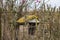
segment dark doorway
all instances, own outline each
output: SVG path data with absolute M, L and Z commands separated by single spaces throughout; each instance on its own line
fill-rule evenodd
M 36 28 L 35 23 L 29 23 L 28 30 L 28 34 L 30 35 L 34 35 L 35 31 Z

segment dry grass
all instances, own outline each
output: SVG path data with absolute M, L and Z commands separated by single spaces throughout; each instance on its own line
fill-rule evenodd
M 4 36 L 3 37 L 6 37 L 2 39 L 8 40 L 9 39 L 9 40 L 15 40 L 16 39 L 16 36 L 15 35 L 17 35 L 18 40 L 60 40 L 60 10 L 59 11 L 54 11 L 55 9 L 53 9 L 53 11 L 50 10 L 50 11 L 48 10 L 46 11 L 45 9 L 44 11 L 41 10 L 37 12 L 37 14 L 39 18 L 39 21 L 40 21 L 39 26 L 37 27 L 36 34 L 35 35 L 28 35 L 28 33 L 26 32 L 26 30 L 23 30 L 24 32 L 22 32 L 19 30 L 14 29 L 15 28 L 15 25 L 13 25 L 13 23 L 9 25 L 8 25 L 8 21 L 6 21 L 6 23 L 5 24 L 7 25 L 4 27 L 4 31 L 3 31 L 4 34 L 3 34 Z M 9 31 L 9 34 L 5 32 L 8 30 Z M 18 31 L 18 33 L 17 34 L 14 33 Z M 33 11 L 33 14 L 35 11 Z M 3 21 L 3 24 L 4 24 L 4 21 Z M 14 19 L 15 21 L 17 21 Z M 5 28 L 7 29 L 5 30 Z M 8 35 L 10 35 L 9 37 Z M 11 19 L 12 20 L 13 18 Z M 10 30 L 9 27 L 10 27 Z M 8 35 L 5 34 L 8 34 Z M 5 17 L 5 18 L 7 18 Z M 10 16 L 11 16 L 11 15 Z M 7 19 L 6 20 L 7 20 Z M 10 22 L 10 21 L 9 22 Z M 7 23 L 7 24 L 6 24 Z M 8 26 L 7 26 L 8 25 Z M 27 26 L 27 25 L 26 25 Z M 13 27 L 14 26 L 14 27 Z M 28 30 L 27 30 L 28 31 Z M 9 38 L 10 37 L 10 38 Z

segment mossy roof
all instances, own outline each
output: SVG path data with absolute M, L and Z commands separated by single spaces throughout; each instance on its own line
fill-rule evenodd
M 30 20 L 35 19 L 39 20 L 38 19 L 38 16 L 34 15 L 28 15 L 24 16 L 18 19 L 17 22 L 19 23 L 23 23 Z

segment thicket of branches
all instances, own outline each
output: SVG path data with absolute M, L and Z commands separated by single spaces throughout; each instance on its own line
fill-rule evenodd
M 1 28 L 0 29 L 1 29 L 0 31 L 1 31 L 1 40 L 15 40 L 16 37 L 15 37 L 15 32 L 17 31 L 15 29 L 16 29 L 16 20 L 28 13 L 27 12 L 29 13 L 35 13 L 35 11 L 36 11 L 37 14 L 39 16 L 39 19 L 40 19 L 40 27 L 43 27 L 44 28 L 45 27 L 45 29 L 43 29 L 44 30 L 46 29 L 47 26 L 47 29 L 50 32 L 51 36 L 49 37 L 52 40 L 54 39 L 54 40 L 59 40 L 60 39 L 60 7 L 56 9 L 56 7 L 53 8 L 47 5 L 47 9 L 45 9 L 45 4 L 43 8 L 39 9 L 38 11 L 36 10 L 33 11 L 33 12 L 29 12 L 27 11 L 27 6 L 28 4 L 26 3 L 27 1 L 16 7 L 16 5 L 14 4 L 16 2 L 16 0 L 13 1 L 13 0 L 7 0 L 5 5 L 3 5 L 3 2 L 2 2 L 3 0 L 0 0 L 0 5 L 2 6 L 0 7 L 0 21 L 1 22 L 0 25 L 1 25 Z M 39 34 L 39 35 L 37 34 L 38 36 L 37 37 L 39 38 L 39 35 L 41 36 L 42 33 L 41 33 L 42 32 L 42 28 L 40 28 L 41 32 L 40 32 L 41 34 Z M 47 39 L 47 37 L 44 38 L 44 40 L 49 40 L 49 39 Z M 25 11 L 23 12 L 24 7 L 25 8 Z M 31 1 L 32 4 L 34 0 Z M 45 34 L 42 34 L 45 35 Z

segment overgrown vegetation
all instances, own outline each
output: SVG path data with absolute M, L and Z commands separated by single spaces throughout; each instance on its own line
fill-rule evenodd
M 38 15 L 40 23 L 39 25 L 39 29 L 38 27 L 39 31 L 38 29 L 36 36 L 37 34 L 36 38 L 33 39 L 29 37 L 29 38 L 24 34 L 25 35 L 24 38 L 21 39 L 26 40 L 60 40 L 60 7 L 56 9 L 56 7 L 52 8 L 53 7 L 48 7 L 48 5 L 46 10 L 44 5 L 44 8 L 38 10 L 37 12 L 37 10 L 31 11 L 33 12 L 28 12 L 27 9 L 25 9 L 24 13 L 23 11 L 24 7 L 26 8 L 27 4 L 26 3 L 22 3 L 21 5 L 16 7 L 16 11 L 14 7 L 16 5 L 12 3 L 16 2 L 16 0 L 12 1 L 13 0 L 7 0 L 5 7 L 4 5 L 2 5 L 3 7 L 4 8 L 0 8 L 0 18 L 1 24 L 0 22 L 1 27 L 0 30 L 1 28 L 0 33 L 2 30 L 1 39 L 2 40 L 17 40 L 16 37 L 17 36 L 19 36 L 15 34 L 17 30 L 15 29 L 17 28 L 16 23 L 17 25 L 16 20 L 17 20 L 21 17 L 23 16 L 31 13 L 34 14 L 35 12 L 36 11 L 36 15 Z M 32 0 L 32 2 L 33 2 L 33 1 Z

